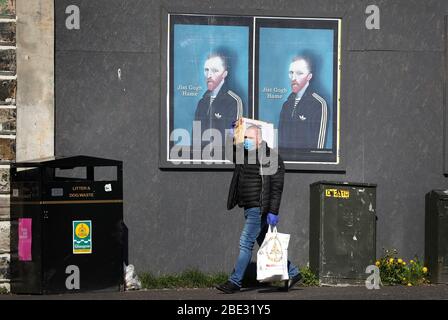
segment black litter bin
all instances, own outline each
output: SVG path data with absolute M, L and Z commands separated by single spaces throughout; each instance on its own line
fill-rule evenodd
M 437 283 L 448 284 L 448 190 L 433 190 L 426 194 L 425 241 L 425 264 L 429 269 L 431 283 Z
M 376 255 L 376 185 L 363 183 L 320 181 L 310 185 L 310 241 L 309 250 L 310 268 L 318 277 L 322 284 L 355 284 L 364 283 L 368 275 L 365 273 L 367 266 L 374 264 Z
M 72 292 L 124 290 L 123 264 L 127 253 L 126 227 L 123 222 L 122 162 L 118 161 L 85 156 L 76 156 L 64 158 L 52 158 L 11 164 L 11 293 L 43 294 Z

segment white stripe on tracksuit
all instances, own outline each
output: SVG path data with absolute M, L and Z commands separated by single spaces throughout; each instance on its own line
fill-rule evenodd
M 237 119 L 239 119 L 243 114 L 243 106 L 241 98 L 235 93 L 233 91 L 229 90 L 228 89 L 228 94 L 233 98 L 236 100 L 237 104 Z
M 319 149 L 323 149 L 324 147 L 326 133 L 327 119 L 327 104 L 325 100 L 320 96 L 316 93 L 313 93 L 312 96 L 318 100 L 321 104 L 321 108 L 322 108 L 320 125 L 319 136 L 317 144 L 317 148 Z

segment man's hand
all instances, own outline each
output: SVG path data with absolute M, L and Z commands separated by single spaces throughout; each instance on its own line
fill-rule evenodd
M 267 218 L 267 223 L 272 226 L 276 226 L 278 224 L 279 220 L 279 219 L 278 215 L 276 215 L 272 213 L 268 213 Z
M 234 132 L 236 125 L 238 121 L 238 119 L 233 121 L 232 122 L 230 128 L 229 133 L 231 137 L 234 137 Z

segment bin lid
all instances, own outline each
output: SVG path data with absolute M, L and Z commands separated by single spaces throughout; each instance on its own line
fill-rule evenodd
M 448 199 L 448 189 L 444 190 L 439 189 L 435 190 L 431 190 L 431 192 L 436 194 L 438 197 L 446 199 L 447 197 Z
M 313 183 L 309 186 L 320 185 L 332 185 L 345 186 L 364 187 L 377 187 L 377 185 L 376 184 L 368 183 L 353 182 L 337 181 L 318 181 Z
M 17 162 L 18 161 L 12 161 L 10 166 L 17 167 L 50 167 L 59 168 L 64 167 L 68 168 L 88 166 L 115 166 L 122 165 L 122 161 L 82 155 L 77 155 L 75 156 L 56 156 L 29 160 Z

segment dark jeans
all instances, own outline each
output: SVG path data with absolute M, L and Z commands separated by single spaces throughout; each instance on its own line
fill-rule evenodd
M 267 232 L 269 226 L 268 225 L 266 219 L 262 219 L 259 206 L 244 210 L 245 220 L 245 224 L 240 239 L 240 251 L 234 270 L 229 279 L 233 283 L 241 287 L 243 277 L 247 267 L 251 260 L 252 250 L 256 240 L 259 246 L 261 246 Z M 300 273 L 297 267 L 288 261 L 288 270 L 290 279 Z

